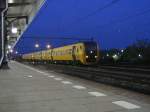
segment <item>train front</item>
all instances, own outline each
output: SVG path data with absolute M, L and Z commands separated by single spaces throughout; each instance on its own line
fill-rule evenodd
M 100 58 L 99 52 L 99 48 L 97 43 L 95 42 L 84 42 L 85 48 L 85 57 L 86 65 L 88 65 L 97 64 Z

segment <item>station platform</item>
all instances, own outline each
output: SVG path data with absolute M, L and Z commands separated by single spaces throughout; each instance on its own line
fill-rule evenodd
M 35 68 L 13 61 L 12 60 L 9 64 L 10 69 L 6 70 L 0 70 L 0 112 L 150 112 L 150 96 L 134 92 L 125 92 L 126 90 L 119 89 L 114 91 L 111 87 L 96 83 L 77 78 L 72 78 L 52 71 L 48 71 Z

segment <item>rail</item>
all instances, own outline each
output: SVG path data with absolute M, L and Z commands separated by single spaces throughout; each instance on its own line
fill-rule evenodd
M 145 69 L 141 68 L 141 69 L 134 68 L 116 67 L 110 66 L 86 67 L 71 66 L 67 65 L 63 65 L 47 64 L 48 65 L 43 65 L 48 69 L 52 70 L 56 72 L 62 73 L 74 76 L 76 76 L 90 80 L 92 80 L 98 82 L 112 85 L 117 86 L 134 90 L 140 92 L 149 94 L 150 92 L 150 71 L 149 69 Z

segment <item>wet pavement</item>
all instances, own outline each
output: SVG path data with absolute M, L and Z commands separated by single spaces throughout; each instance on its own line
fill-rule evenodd
M 43 67 L 34 68 L 26 65 L 21 64 L 17 62 L 11 61 L 9 65 L 11 69 L 7 70 L 0 70 L 0 111 L 3 112 L 149 112 L 150 108 L 150 96 L 146 95 L 127 90 L 106 85 L 70 76 L 63 74 L 57 73 L 52 70 L 48 70 Z

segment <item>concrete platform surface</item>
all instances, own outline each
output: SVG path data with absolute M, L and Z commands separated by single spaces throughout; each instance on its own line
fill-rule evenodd
M 141 99 L 138 100 L 131 97 L 126 97 L 119 94 L 117 94 L 111 93 L 111 90 L 98 89 L 92 85 L 81 82 L 68 77 L 64 77 L 63 75 L 60 75 L 52 71 L 41 70 L 25 65 L 21 64 L 17 62 L 11 61 L 9 65 L 10 66 L 10 70 L 0 70 L 0 112 L 150 112 L 150 106 L 149 101 L 145 102 Z M 145 96 L 141 98 L 149 98 L 149 96 Z M 101 88 L 100 84 L 98 88 Z

